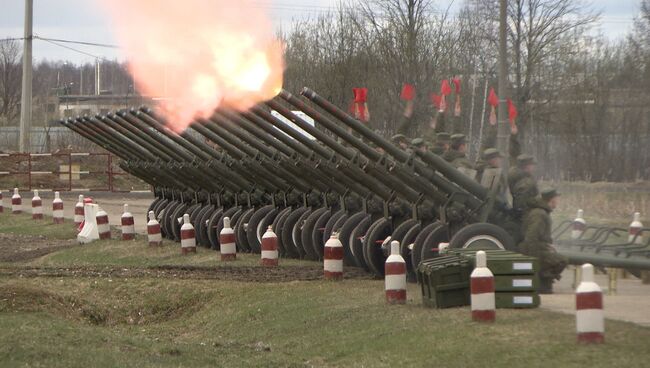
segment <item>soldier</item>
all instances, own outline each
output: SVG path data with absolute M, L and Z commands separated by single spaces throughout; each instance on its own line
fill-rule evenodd
M 408 140 L 407 137 L 402 134 L 396 134 L 391 137 L 391 141 L 397 146 L 403 150 L 407 150 L 409 148 L 408 144 Z
M 429 150 L 428 149 L 423 138 L 416 138 L 411 141 L 410 149 L 411 148 L 413 152 L 419 151 L 422 152 L 426 152 Z
M 489 188 L 495 189 L 498 196 L 505 202 L 506 198 L 505 194 L 507 189 L 506 178 L 501 174 L 500 170 L 495 174 L 499 176 L 492 182 L 486 182 L 490 179 L 486 177 L 486 181 L 484 184 L 483 175 L 486 170 L 492 169 L 501 169 L 503 157 L 498 149 L 492 148 L 488 148 L 483 153 L 481 159 L 478 160 L 476 164 L 477 174 L 477 180 L 483 185 Z M 498 182 L 498 187 L 493 186 Z
M 538 258 L 540 263 L 539 278 L 540 276 L 540 293 L 552 293 L 552 286 L 555 279 L 559 280 L 562 272 L 568 263 L 565 257 L 558 254 L 552 244 L 553 241 L 551 236 L 552 222 L 550 214 L 557 206 L 559 201 L 559 195 L 556 190 L 552 189 L 543 192 L 541 196 L 530 202 L 529 207 L 524 217 L 522 227 L 524 239 L 519 245 L 519 251 L 524 254 Z
M 451 146 L 449 150 L 444 154 L 443 158 L 449 162 L 453 165 L 458 168 L 463 168 L 473 170 L 474 166 L 469 160 L 466 156 L 466 142 L 464 134 L 455 134 L 451 136 Z
M 513 198 L 513 209 L 520 214 L 524 213 L 530 201 L 534 199 L 538 196 L 539 192 L 536 179 L 534 177 L 534 173 L 536 165 L 535 159 L 531 156 L 526 154 L 522 154 L 517 157 L 517 165 L 512 167 L 509 171 L 508 176 L 508 180 L 509 188 Z
M 445 132 L 441 132 L 436 134 L 436 138 L 434 148 L 433 146 L 432 152 L 438 155 L 443 155 L 449 150 L 450 144 L 450 134 Z

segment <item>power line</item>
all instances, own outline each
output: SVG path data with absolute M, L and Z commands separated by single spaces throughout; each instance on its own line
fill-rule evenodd
M 54 41 L 52 41 L 48 39 L 38 38 L 41 40 L 66 49 L 97 59 L 105 60 L 108 61 L 108 59 L 104 57 L 96 55 L 83 51 L 77 49 L 72 47 L 60 44 Z
M 93 46 L 111 48 L 120 48 L 119 46 L 115 45 L 99 43 L 81 41 L 69 40 L 61 39 L 47 38 L 36 35 L 35 34 L 34 39 L 39 39 L 44 41 L 48 41 L 64 43 L 78 44 L 80 45 Z

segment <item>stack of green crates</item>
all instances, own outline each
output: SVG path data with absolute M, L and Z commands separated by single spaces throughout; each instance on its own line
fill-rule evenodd
M 470 292 L 469 283 L 472 266 L 469 258 L 458 255 L 450 255 L 422 261 L 419 266 L 417 272 L 417 278 L 422 290 L 423 300 L 424 305 L 433 308 L 447 308 L 468 305 L 470 301 Z
M 538 293 L 539 280 L 537 276 L 538 264 L 537 259 L 514 252 L 502 250 L 486 250 L 487 256 L 487 266 L 494 275 L 495 281 L 495 286 L 496 308 L 534 308 L 539 306 L 540 300 Z M 473 270 L 474 266 L 476 250 L 455 249 L 449 252 L 469 259 Z
M 418 268 L 417 277 L 422 289 L 423 301 L 426 306 L 437 308 L 442 308 L 469 305 L 470 301 L 470 275 L 475 266 L 475 259 L 476 250 L 454 249 L 448 251 L 448 255 L 423 261 Z M 495 295 L 497 308 L 534 308 L 539 306 L 539 297 L 537 290 L 539 282 L 536 273 L 538 266 L 537 259 L 513 252 L 501 250 L 486 250 L 488 267 L 495 276 Z

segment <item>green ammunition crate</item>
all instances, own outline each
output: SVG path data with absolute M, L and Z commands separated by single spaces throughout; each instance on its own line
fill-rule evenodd
M 417 275 L 418 282 L 421 286 L 423 302 L 424 306 L 435 308 L 447 308 L 451 307 L 464 306 L 470 304 L 470 291 L 469 284 L 472 267 L 469 261 L 465 258 L 460 257 L 456 255 L 452 255 L 424 261 L 419 265 Z
M 535 292 L 497 292 L 495 294 L 496 308 L 534 308 L 539 307 L 540 303 L 539 295 Z
M 538 287 L 539 281 L 537 276 L 533 274 L 529 275 L 495 275 L 495 292 L 532 292 L 536 291 Z
M 487 266 L 495 276 L 498 275 L 528 275 L 535 274 L 538 269 L 538 261 L 536 258 L 523 255 L 518 253 L 500 250 L 485 251 L 487 252 Z M 455 249 L 450 251 L 450 253 L 459 255 L 470 259 L 472 263 L 473 268 L 476 251 L 460 249 Z

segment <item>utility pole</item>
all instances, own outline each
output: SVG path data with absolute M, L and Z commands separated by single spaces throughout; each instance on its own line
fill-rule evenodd
M 498 87 L 498 95 L 500 100 L 498 107 L 497 142 L 497 149 L 506 157 L 508 157 L 509 147 L 509 127 L 507 113 L 507 106 L 506 102 L 507 94 L 508 73 L 507 58 L 507 35 L 506 31 L 507 23 L 507 0 L 500 0 L 500 13 L 499 36 L 499 64 Z M 503 174 L 507 175 L 509 160 L 503 159 Z
M 101 91 L 101 67 L 100 60 L 96 58 L 95 75 L 95 95 L 100 95 Z
M 30 137 L 32 118 L 32 51 L 33 29 L 33 0 L 25 0 L 25 13 L 23 49 L 23 63 L 22 84 L 21 107 L 19 150 L 21 152 L 29 152 L 31 148 L 31 141 Z

